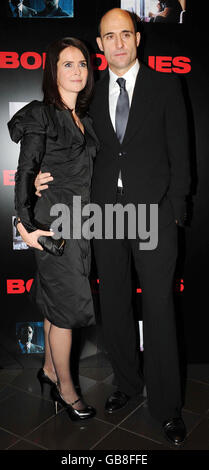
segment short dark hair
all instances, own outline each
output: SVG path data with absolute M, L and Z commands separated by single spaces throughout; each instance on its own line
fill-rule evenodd
M 129 10 L 122 10 L 128 13 L 132 21 L 134 28 L 136 34 L 138 30 L 138 23 L 141 21 L 139 17 L 136 13 L 128 11 Z M 105 13 L 101 18 L 99 22 L 98 29 L 98 34 L 101 38 L 101 22 L 104 15 L 105 17 Z
M 21 339 L 29 327 L 33 330 L 33 334 L 34 332 L 34 327 L 29 323 L 27 322 L 19 326 L 17 335 L 19 340 L 20 339 Z
M 60 53 L 66 48 L 70 46 L 74 47 L 80 50 L 84 56 L 87 62 L 88 74 L 87 82 L 85 88 L 79 92 L 76 104 L 76 112 L 79 117 L 83 117 L 88 109 L 89 103 L 92 95 L 94 83 L 93 71 L 91 65 L 90 56 L 89 52 L 87 48 L 83 42 L 76 38 L 71 37 L 67 37 L 56 41 L 50 44 L 47 49 L 45 66 L 43 78 L 42 88 L 44 97 L 43 96 L 43 100 L 45 104 L 54 104 L 59 109 L 64 109 L 67 107 L 63 102 L 58 89 L 57 80 L 57 62 L 58 62 Z

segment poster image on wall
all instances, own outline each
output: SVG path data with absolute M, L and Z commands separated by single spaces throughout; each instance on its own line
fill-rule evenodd
M 25 250 L 29 248 L 25 242 L 22 239 L 15 225 L 16 220 L 16 216 L 14 216 L 12 217 L 12 221 L 13 239 L 13 250 Z
M 8 16 L 16 18 L 59 18 L 74 17 L 74 0 L 8 0 Z
M 16 325 L 17 350 L 20 354 L 39 354 L 44 352 L 44 337 L 43 322 L 17 322 Z
M 121 8 L 135 13 L 139 16 L 141 20 L 145 22 L 162 23 L 183 23 L 184 21 L 186 10 L 186 0 L 121 0 Z

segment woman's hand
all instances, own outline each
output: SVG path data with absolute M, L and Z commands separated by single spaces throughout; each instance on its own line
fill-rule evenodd
M 41 197 L 41 191 L 47 189 L 48 187 L 47 183 L 51 181 L 53 181 L 53 176 L 52 178 L 51 173 L 43 173 L 40 171 L 36 177 L 34 184 L 36 189 L 36 190 L 35 194 L 39 197 Z
M 43 251 L 43 250 L 42 246 L 38 243 L 38 239 L 41 235 L 48 236 L 52 236 L 55 234 L 54 233 L 50 231 L 36 230 L 34 232 L 28 233 L 27 231 L 21 222 L 20 221 L 17 225 L 17 228 L 24 242 L 30 247 L 32 247 L 40 250 Z

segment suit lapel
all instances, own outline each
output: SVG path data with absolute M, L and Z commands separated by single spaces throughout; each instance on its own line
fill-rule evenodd
M 100 95 L 99 99 L 97 112 L 98 114 L 98 121 L 100 122 L 101 126 L 101 133 L 110 139 L 118 146 L 120 143 L 118 139 L 114 129 L 112 123 L 109 110 L 109 72 L 107 72 L 105 76 L 102 80 L 100 84 Z M 102 120 L 101 118 L 102 115 Z
M 135 87 L 134 89 L 131 106 L 129 113 L 129 117 L 127 125 L 126 130 L 122 144 L 127 144 L 136 132 L 139 133 L 143 127 L 145 121 L 148 114 L 149 114 L 153 98 L 151 91 L 152 90 L 150 74 L 149 73 L 149 69 L 142 64 L 140 64 L 140 69 L 136 79 Z

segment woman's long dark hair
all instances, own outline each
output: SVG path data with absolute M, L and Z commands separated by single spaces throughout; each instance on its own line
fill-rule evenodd
M 88 108 L 89 104 L 92 94 L 94 83 L 93 72 L 90 61 L 90 56 L 88 50 L 83 42 L 78 39 L 71 37 L 67 37 L 56 41 L 49 45 L 47 50 L 45 66 L 43 78 L 42 88 L 44 96 L 43 101 L 47 104 L 55 104 L 58 109 L 64 109 L 67 107 L 63 102 L 58 89 L 57 80 L 57 62 L 58 62 L 60 53 L 66 48 L 70 46 L 74 47 L 80 50 L 85 58 L 87 62 L 88 74 L 87 82 L 85 88 L 79 92 L 77 99 L 76 106 L 76 112 L 79 117 L 83 117 L 85 113 Z

